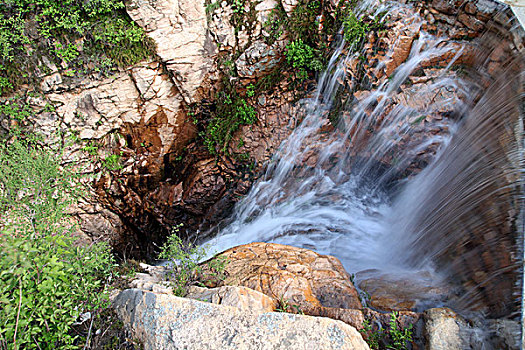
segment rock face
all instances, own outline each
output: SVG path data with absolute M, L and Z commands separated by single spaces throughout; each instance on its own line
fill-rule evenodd
M 268 243 L 253 243 L 230 249 L 220 254 L 229 260 L 225 272 L 227 276 L 223 283 L 227 285 L 244 286 L 261 292 L 283 303 L 288 303 L 292 311 L 295 304 L 302 312 L 312 315 L 319 315 L 324 308 L 361 309 L 362 307 L 357 291 L 350 280 L 349 276 L 337 258 L 318 254 L 309 250 L 276 244 Z
M 132 334 L 143 343 L 146 350 L 161 349 L 319 349 L 370 349 L 357 330 L 343 322 L 322 318 L 281 313 L 265 313 L 242 310 L 235 307 L 218 305 L 133 289 L 129 289 L 120 293 L 114 301 L 114 308 L 124 323 L 132 329 Z
M 205 1 L 173 0 L 157 1 L 138 0 L 127 3 L 126 9 L 131 18 L 140 26 L 145 29 L 146 33 L 157 43 L 157 52 L 168 69 L 174 76 L 175 83 L 188 103 L 194 102 L 198 99 L 197 92 L 203 81 L 213 66 L 212 56 L 216 53 L 216 47 L 210 40 L 208 36 L 208 30 L 205 8 Z
M 84 81 L 70 84 L 54 67 L 41 84 L 42 97 L 27 96 L 27 101 L 38 114 L 33 126 L 51 138 L 59 131 L 70 130 L 78 141 L 69 147 L 65 161 L 75 162 L 82 173 L 90 175 L 91 197 L 77 208 L 77 215 L 86 239 L 107 240 L 123 255 L 153 255 L 153 242 L 160 242 L 174 225 L 183 222 L 190 228 L 204 230 L 224 217 L 235 201 L 247 192 L 254 178 L 254 169 L 260 169 L 302 117 L 293 104 L 295 97 L 287 80 L 290 73 L 277 71 L 283 78 L 279 85 L 246 102 L 256 109 L 259 118 L 255 125 L 241 127 L 232 137 L 229 154 L 248 155 L 249 162 L 242 163 L 232 157 L 211 155 L 195 138 L 199 131 L 193 122 L 210 118 L 204 111 L 219 88 L 221 78 L 220 65 L 225 62 L 234 66 L 240 86 L 254 84 L 276 71 L 285 60 L 284 51 L 289 39 L 286 32 L 272 39 L 265 25 L 273 9 L 283 9 L 288 17 L 301 3 L 294 0 L 247 1 L 241 10 L 228 1 L 207 3 L 203 0 L 134 0 L 126 2 L 126 11 L 156 44 L 158 57 L 130 68 L 102 81 Z M 384 31 L 367 34 L 364 50 L 350 60 L 346 68 L 348 88 L 338 103 L 344 105 L 353 101 L 363 101 L 409 59 L 411 51 L 423 37 L 421 30 L 445 38 L 439 45 L 448 49 L 425 59 L 417 73 L 410 76 L 391 100 L 385 102 L 385 110 L 408 107 L 413 109 L 415 117 L 410 122 L 421 126 L 420 132 L 395 139 L 396 147 L 409 150 L 415 141 L 428 139 L 430 135 L 447 135 L 450 120 L 455 119 L 454 108 L 464 100 L 459 86 L 435 91 L 434 81 L 451 64 L 461 67 L 448 73 L 452 79 L 478 60 L 486 60 L 486 75 L 495 74 L 513 53 L 523 52 L 523 34 L 504 6 L 494 1 L 425 0 L 391 11 Z M 268 291 L 274 299 L 286 295 L 321 313 L 355 306 L 355 292 L 349 300 L 337 300 L 305 274 L 288 271 L 274 275 L 280 295 Z M 510 224 L 486 235 L 473 233 L 480 245 L 491 241 L 493 233 L 507 237 L 491 253 L 470 261 L 462 281 L 480 284 L 493 271 L 502 271 L 510 266 L 515 258 L 508 253 L 515 244 Z M 432 141 L 400 177 L 417 173 L 426 165 L 439 146 Z M 486 28 L 495 43 L 494 50 L 486 56 L 479 54 L 472 39 L 480 37 Z M 486 299 L 501 300 L 508 297 L 514 282 L 505 276 L 497 281 L 507 287 L 498 289 L 505 295 L 489 295 Z M 300 295 L 287 294 L 285 279 L 291 276 L 293 283 L 303 289 Z M 251 14 L 245 25 L 235 25 L 231 20 L 236 13 L 243 12 Z M 375 161 L 392 167 L 395 160 L 388 154 Z M 441 107 L 429 111 L 427 100 L 433 100 Z M 317 162 L 313 155 L 304 161 L 312 168 Z M 330 15 L 330 4 L 322 2 L 324 15 Z M 356 157 L 361 149 L 357 143 L 351 150 Z M 334 290 L 347 290 L 344 282 Z M 117 159 L 117 165 L 108 164 L 108 159 Z M 461 247 L 453 256 L 465 254 Z M 204 108 L 196 118 L 196 107 Z M 503 208 L 502 215 L 507 218 L 508 208 Z M 48 102 L 55 107 L 53 111 L 46 107 Z M 486 208 L 496 207 L 485 201 Z M 364 109 L 374 109 L 372 102 Z
M 359 288 L 367 293 L 370 297 L 368 303 L 371 307 L 377 310 L 388 311 L 421 311 L 427 305 L 436 305 L 444 302 L 451 291 L 444 286 L 440 286 L 431 276 L 426 275 L 410 276 L 411 277 L 395 275 L 391 276 L 381 275 L 375 275 L 367 276 L 366 273 L 357 273 L 358 284 Z

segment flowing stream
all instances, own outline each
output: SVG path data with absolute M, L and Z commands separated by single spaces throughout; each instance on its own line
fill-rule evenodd
M 365 276 L 385 274 L 424 276 L 424 283 L 438 285 L 451 279 L 463 283 L 468 279 L 455 270 L 467 257 L 458 260 L 456 254 L 483 254 L 482 248 L 491 249 L 503 243 L 497 237 L 489 238 L 489 247 L 484 241 L 466 251 L 453 246 L 465 247 L 473 242 L 468 233 L 456 231 L 459 225 L 468 224 L 481 235 L 490 235 L 492 231 L 482 228 L 489 220 L 504 220 L 512 230 L 503 209 L 494 214 L 489 207 L 476 212 L 490 196 L 497 198 L 493 205 L 500 208 L 508 193 L 515 190 L 508 181 L 521 167 L 518 149 L 508 140 L 509 150 L 501 148 L 501 136 L 511 127 L 508 116 L 517 113 L 508 82 L 500 82 L 478 102 L 473 102 L 477 90 L 471 81 L 459 78 L 451 68 L 455 59 L 427 84 L 411 92 L 406 103 L 400 103 L 400 88 L 425 60 L 448 53 L 459 57 L 461 50 L 447 41 L 422 32 L 414 42 L 408 59 L 383 83 L 358 99 L 350 99 L 342 107 L 339 103 L 342 94 L 347 94 L 342 83 L 350 60 L 356 53 L 341 39 L 335 50 L 313 96 L 300 102 L 304 113 L 296 116 L 301 122 L 275 155 L 264 174 L 243 200 L 238 203 L 230 220 L 214 233 L 214 237 L 207 242 L 217 251 L 252 242 L 273 242 L 311 249 L 319 253 L 337 256 L 349 272 Z M 446 108 L 453 109 L 456 117 L 427 119 Z M 337 129 L 327 132 L 328 114 L 340 121 Z M 484 275 L 478 283 L 496 277 Z M 424 165 L 418 165 L 422 157 L 426 157 Z M 397 6 L 386 10 L 397 11 Z

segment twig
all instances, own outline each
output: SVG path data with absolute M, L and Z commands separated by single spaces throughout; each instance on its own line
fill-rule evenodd
M 17 330 L 19 322 L 19 319 L 22 301 L 22 283 L 20 277 L 19 278 L 19 302 L 16 320 L 14 335 L 13 342 L 14 340 L 14 349 L 16 350 L 17 348 L 17 338 L 16 340 L 17 334 Z
M 42 350 L 37 341 L 34 337 L 33 335 L 32 337 L 39 350 Z
M 95 316 L 96 315 L 92 315 L 91 320 L 91 321 L 88 333 L 87 340 L 86 338 L 86 343 L 83 349 L 84 350 L 86 350 L 88 346 L 89 342 L 89 341 L 91 334 L 93 323 Z

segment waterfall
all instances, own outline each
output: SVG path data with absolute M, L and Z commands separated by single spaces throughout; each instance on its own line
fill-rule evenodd
M 514 126 L 520 117 L 518 80 L 501 78 L 490 87 L 484 86 L 475 79 L 463 78 L 452 67 L 463 51 L 457 44 L 421 31 L 413 43 L 409 56 L 389 78 L 366 93 L 353 94 L 344 83 L 350 62 L 357 54 L 341 38 L 313 96 L 299 102 L 304 113 L 295 117 L 302 121 L 276 153 L 263 175 L 245 198 L 238 203 L 230 220 L 207 243 L 219 251 L 241 244 L 259 241 L 281 243 L 310 249 L 338 257 L 349 272 L 371 271 L 384 274 L 419 275 L 423 270 L 435 283 L 454 282 L 470 291 L 454 303 L 466 307 L 479 306 L 480 300 L 500 298 L 500 302 L 490 301 L 484 304 L 499 310 L 493 314 L 500 316 L 511 313 L 516 300 L 503 293 L 488 290 L 489 286 L 499 282 L 512 289 L 519 283 L 515 277 L 516 251 L 505 251 L 521 245 L 511 239 L 518 229 L 514 219 L 521 204 L 515 202 L 519 192 L 520 172 L 523 166 L 515 139 Z M 452 56 L 450 63 L 428 82 L 408 87 L 406 83 L 423 64 L 447 54 Z M 329 117 L 339 122 L 336 129 L 328 131 Z M 411 25 L 418 26 L 420 19 L 414 18 Z M 446 119 L 443 110 L 453 110 Z M 390 7 L 388 11 L 398 11 L 401 7 Z M 480 100 L 480 89 L 487 91 Z

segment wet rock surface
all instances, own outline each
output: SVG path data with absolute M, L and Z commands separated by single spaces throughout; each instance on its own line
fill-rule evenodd
M 368 302 L 369 306 L 377 310 L 386 311 L 422 311 L 430 305 L 436 305 L 444 302 L 450 293 L 450 287 L 446 287 L 428 275 L 419 275 L 415 274 L 411 276 L 395 275 L 377 275 L 374 271 L 366 272 L 357 273 L 356 277 L 359 281 L 357 286 L 366 293 L 367 297 L 369 296 Z

